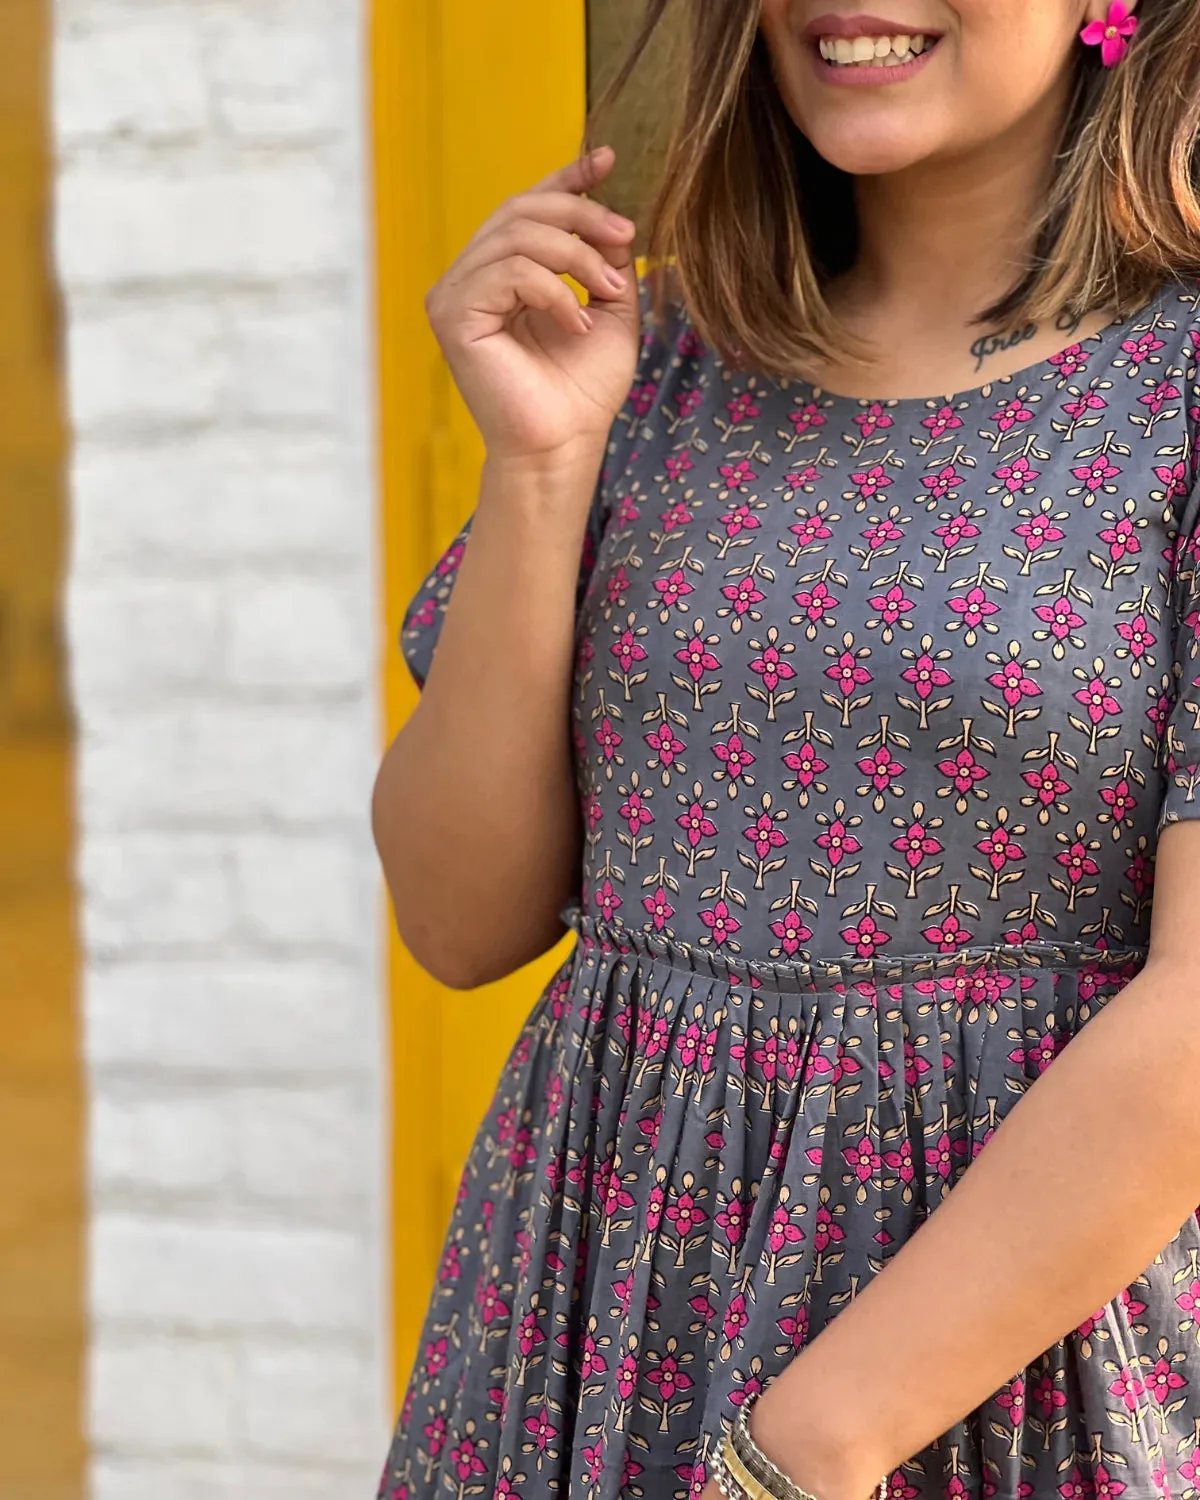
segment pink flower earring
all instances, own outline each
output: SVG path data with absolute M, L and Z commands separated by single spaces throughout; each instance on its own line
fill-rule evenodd
M 1138 19 L 1129 13 L 1127 5 L 1120 0 L 1111 0 L 1105 21 L 1094 20 L 1087 24 L 1079 34 L 1084 44 L 1100 46 L 1103 65 L 1107 68 L 1115 67 L 1123 58 L 1128 48 L 1128 39 L 1132 37 L 1138 26 Z

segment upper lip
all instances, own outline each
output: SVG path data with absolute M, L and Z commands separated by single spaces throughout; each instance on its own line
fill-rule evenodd
M 804 34 L 807 38 L 835 37 L 851 39 L 863 36 L 879 37 L 883 36 L 910 35 L 939 36 L 939 32 L 870 15 L 843 16 L 831 14 L 816 17 L 805 29 Z

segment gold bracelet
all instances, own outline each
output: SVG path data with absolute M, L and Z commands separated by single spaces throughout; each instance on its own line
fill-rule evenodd
M 783 1473 L 756 1444 L 749 1431 L 749 1413 L 757 1397 L 751 1397 L 743 1403 L 725 1441 L 714 1458 L 714 1478 L 725 1500 L 818 1500 Z M 873 1500 L 888 1500 L 889 1476 L 884 1475 L 875 1490 Z
M 723 1456 L 725 1466 L 734 1482 L 749 1500 L 782 1500 L 757 1479 L 745 1465 L 733 1447 L 731 1442 L 727 1440 Z M 793 1485 L 794 1494 L 788 1500 L 817 1500 L 807 1492 Z

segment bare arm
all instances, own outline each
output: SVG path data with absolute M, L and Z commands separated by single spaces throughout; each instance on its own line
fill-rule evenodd
M 1200 1094 L 1195 1086 L 1200 1053 L 1194 895 L 1200 875 L 1200 823 L 1169 825 L 1159 842 L 1150 956 L 1143 970 L 1091 1020 L 1020 1099 L 945 1200 L 880 1273 L 788 1367 L 764 1398 L 754 1424 L 760 1443 L 796 1482 L 827 1500 L 866 1500 L 879 1477 L 921 1450 L 1140 1274 L 1180 1229 L 1200 1201 Z M 983 1255 L 964 1256 L 963 1246 L 982 1247 Z
M 585 195 L 611 171 L 615 158 L 606 147 L 510 201 L 486 222 L 427 299 L 429 319 L 489 454 L 471 530 L 418 708 L 385 756 L 372 804 L 375 835 L 401 934 L 420 964 L 453 988 L 471 988 L 501 977 L 546 951 L 563 933 L 559 913 L 573 892 L 582 845 L 570 743 L 570 702 L 576 598 L 584 535 L 611 427 L 633 383 L 641 322 L 631 248 L 636 226 Z M 563 274 L 587 288 L 591 301 L 584 312 Z
M 564 932 L 558 914 L 571 895 L 580 860 L 581 834 L 569 734 L 575 594 L 586 519 L 602 456 L 584 453 L 570 466 L 486 465 L 479 502 L 430 673 L 416 710 L 387 753 L 378 778 L 373 809 L 375 834 L 401 935 L 421 965 L 453 988 L 470 988 L 503 976 L 546 951 Z

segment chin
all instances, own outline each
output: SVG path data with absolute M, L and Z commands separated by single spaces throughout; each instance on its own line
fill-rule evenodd
M 933 154 L 929 142 L 892 127 L 874 127 L 849 130 L 844 127 L 818 128 L 804 131 L 816 151 L 830 164 L 852 176 L 880 176 L 904 171 L 917 165 Z

